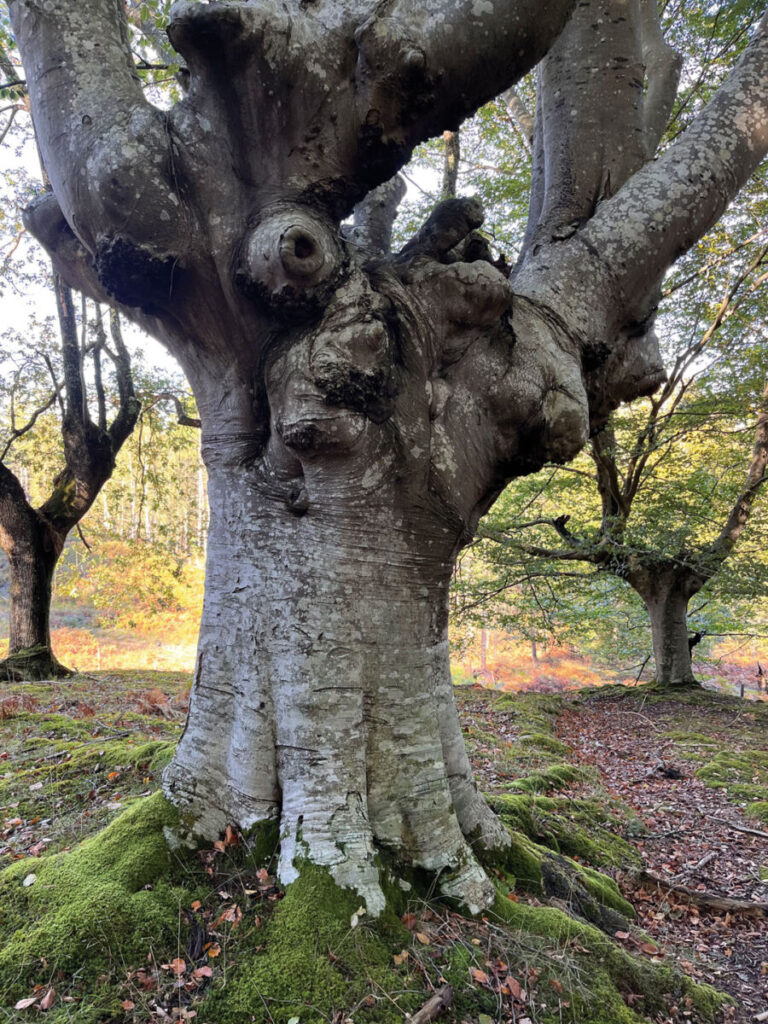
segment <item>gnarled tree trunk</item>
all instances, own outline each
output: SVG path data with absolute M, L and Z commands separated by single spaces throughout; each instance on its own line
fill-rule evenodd
M 164 341 L 186 369 L 200 409 L 212 515 L 203 627 L 187 730 L 164 780 L 191 833 L 214 838 L 224 826 L 280 818 L 280 877 L 289 882 L 308 858 L 360 892 L 374 913 L 383 906 L 376 852 L 439 873 L 441 888 L 473 908 L 489 903 L 493 889 L 470 847 L 502 848 L 509 840 L 475 791 L 452 703 L 446 641 L 446 592 L 454 558 L 505 483 L 552 460 L 570 459 L 616 403 L 653 390 L 664 375 L 651 325 L 659 281 L 670 262 L 710 226 L 768 147 L 763 131 L 768 89 L 763 73 L 768 37 L 764 25 L 734 78 L 670 155 L 642 166 L 657 140 L 642 89 L 640 6 L 614 0 L 583 4 L 543 67 L 529 239 L 512 280 L 496 269 L 476 235 L 483 213 L 475 200 L 447 199 L 401 252 L 392 256 L 373 215 L 387 209 L 396 190 L 365 198 L 403 166 L 417 142 L 457 125 L 481 103 L 509 87 L 552 47 L 574 6 L 571 0 L 511 0 L 507 3 L 320 0 L 310 4 L 176 3 L 169 36 L 190 69 L 186 98 L 165 114 L 148 105 L 132 72 L 125 21 L 112 0 L 10 0 L 12 18 L 27 69 L 36 124 L 56 198 L 39 203 L 27 220 L 72 283 L 113 300 Z M 595 146 L 594 110 L 616 109 L 601 146 Z M 341 221 L 357 207 L 354 231 L 341 231 Z

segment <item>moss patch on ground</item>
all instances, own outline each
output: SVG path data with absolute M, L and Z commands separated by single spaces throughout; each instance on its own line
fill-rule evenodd
M 556 908 L 530 906 L 506 900 L 502 889 L 494 907 L 495 914 L 509 926 L 557 945 L 567 958 L 560 971 L 556 991 L 563 985 L 557 1008 L 561 1012 L 563 1002 L 568 1001 L 567 1019 L 592 1024 L 633 1024 L 665 1009 L 674 1001 L 688 1007 L 691 1019 L 711 1022 L 725 999 L 709 987 L 697 985 L 688 978 L 652 960 L 642 960 L 632 955 L 597 929 L 574 919 Z M 542 1022 L 556 1022 L 558 1017 L 554 1012 L 541 1018 Z
M 687 1008 L 692 1022 L 711 1021 L 718 998 L 658 964 L 633 957 L 612 934 L 637 933 L 626 921 L 633 914 L 612 880 L 595 869 L 630 864 L 633 850 L 618 836 L 623 810 L 598 791 L 577 799 L 567 792 L 576 783 L 592 786 L 594 773 L 568 763 L 568 751 L 554 733 L 562 700 L 543 695 L 499 696 L 492 711 L 510 725 L 509 742 L 500 748 L 497 733 L 480 719 L 470 724 L 470 743 L 498 767 L 498 784 L 490 800 L 514 832 L 510 854 L 490 866 L 500 886 L 495 911 L 469 921 L 448 907 L 430 903 L 426 884 L 407 892 L 388 882 L 389 911 L 375 923 L 366 917 L 355 894 L 338 891 L 325 872 L 306 864 L 299 880 L 284 893 L 270 873 L 275 834 L 224 837 L 214 848 L 183 856 L 169 853 L 162 829 L 175 824 L 175 812 L 158 793 L 133 801 L 133 797 L 154 790 L 184 716 L 175 696 L 187 683 L 146 674 L 105 677 L 96 709 L 93 691 L 101 686 L 78 676 L 64 688 L 30 687 L 0 723 L 0 807 L 17 842 L 9 857 L 28 850 L 41 811 L 53 810 L 47 850 L 73 843 L 73 819 L 86 836 L 104 822 L 95 806 L 100 800 L 112 823 L 71 851 L 21 859 L 0 874 L 0 999 L 8 1022 L 22 1022 L 55 989 L 47 1019 L 54 1024 L 136 1024 L 157 1017 L 156 1008 L 207 1024 L 285 1024 L 297 1016 L 301 1023 L 398 1024 L 447 979 L 455 988 L 455 1005 L 448 1020 L 496 1019 L 500 1007 L 516 1006 L 518 1018 L 535 1009 L 535 1024 L 639 1024 L 675 1000 Z M 33 1009 L 14 1011 L 16 1000 L 35 997 Z M 528 1003 L 514 1003 L 515 992 L 525 988 Z
M 85 841 L 75 852 L 58 854 L 41 859 L 19 861 L 0 873 L 0 996 L 5 1007 L 29 995 L 37 986 L 56 986 L 61 995 L 67 994 L 72 1003 L 61 1002 L 47 1017 L 52 1021 L 77 1020 L 84 1023 L 117 1019 L 122 1013 L 113 983 L 113 973 L 119 965 L 140 964 L 159 949 L 170 951 L 177 947 L 180 908 L 189 900 L 189 892 L 173 882 L 171 856 L 162 829 L 176 823 L 176 812 L 159 793 L 131 807 L 99 834 Z
M 752 749 L 739 752 L 731 750 L 722 750 L 695 771 L 697 777 L 711 787 L 725 789 L 731 798 L 744 804 L 745 813 L 762 821 L 768 821 L 768 751 Z

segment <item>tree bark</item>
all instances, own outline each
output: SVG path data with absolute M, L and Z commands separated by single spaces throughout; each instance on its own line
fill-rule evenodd
M 9 543 L 0 524 L 0 538 L 8 556 L 10 575 L 10 624 L 8 657 L 0 663 L 0 679 L 11 680 L 27 679 L 38 680 L 64 677 L 73 674 L 53 655 L 50 630 L 50 612 L 52 593 L 53 575 L 63 543 L 32 510 L 28 509 L 13 538 Z
M 693 672 L 687 620 L 687 611 L 690 600 L 699 590 L 705 581 L 694 573 L 673 565 L 664 566 L 656 564 L 640 569 L 634 568 L 627 576 L 628 581 L 642 598 L 650 618 L 655 669 L 655 681 L 658 686 L 671 688 L 700 685 Z
M 456 554 L 509 479 L 573 456 L 619 401 L 650 392 L 664 376 L 651 322 L 660 273 L 701 232 L 768 149 L 763 122 L 768 86 L 754 71 L 767 47 L 765 23 L 709 122 L 713 130 L 750 108 L 715 163 L 705 212 L 698 213 L 698 181 L 661 203 L 663 177 L 684 179 L 701 155 L 700 141 L 678 143 L 686 160 L 648 171 L 654 202 L 647 216 L 622 194 L 646 155 L 643 91 L 628 67 L 639 68 L 642 48 L 620 2 L 429 0 L 319 0 L 315 4 L 175 3 L 168 34 L 190 69 L 189 92 L 170 112 L 155 110 L 140 94 L 122 8 L 109 0 L 10 0 L 9 8 L 27 70 L 37 131 L 56 195 L 26 218 L 68 279 L 126 309 L 176 354 L 195 390 L 209 475 L 211 522 L 205 608 L 188 727 L 165 778 L 166 794 L 183 808 L 188 832 L 211 838 L 226 826 L 280 818 L 280 878 L 290 882 L 306 859 L 328 866 L 337 882 L 358 889 L 374 913 L 383 907 L 375 851 L 439 874 L 441 888 L 474 909 L 489 903 L 493 891 L 470 846 L 503 849 L 509 838 L 475 791 L 452 702 L 445 630 L 448 583 Z M 397 190 L 381 192 L 346 237 L 340 223 L 364 197 L 402 167 L 416 143 L 448 129 L 532 68 L 555 43 L 541 76 L 551 123 L 537 128 L 536 223 L 513 282 L 464 242 L 483 221 L 479 202 L 461 199 L 443 201 L 400 254 L 386 253 L 386 213 Z M 615 111 L 598 148 L 596 112 Z M 575 8 L 567 34 L 581 52 L 555 41 Z
M 233 820 L 245 829 L 264 819 L 281 818 L 280 878 L 292 881 L 302 856 L 329 867 L 336 881 L 363 894 L 372 913 L 383 908 L 374 858 L 377 850 L 440 875 L 441 890 L 479 909 L 492 894 L 466 839 L 485 849 L 506 844 L 506 836 L 476 790 L 465 754 L 452 697 L 446 634 L 448 593 L 458 530 L 436 511 L 400 503 L 396 486 L 365 479 L 367 460 L 352 475 L 320 467 L 304 481 L 312 501 L 286 501 L 268 477 L 254 469 L 244 481 L 234 445 L 214 454 L 207 450 L 211 507 L 206 594 L 195 682 L 187 729 L 165 778 L 166 792 L 192 816 L 195 833 L 215 837 Z

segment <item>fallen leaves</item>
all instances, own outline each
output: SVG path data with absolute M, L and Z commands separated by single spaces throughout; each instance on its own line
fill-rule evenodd
M 41 995 L 38 991 L 38 994 L 20 1000 L 14 1005 L 14 1009 L 19 1010 L 24 1010 L 35 1006 L 39 1009 L 45 1012 L 51 1009 L 55 1002 L 55 991 L 53 987 L 48 987 Z M 42 985 L 37 988 L 42 990 Z

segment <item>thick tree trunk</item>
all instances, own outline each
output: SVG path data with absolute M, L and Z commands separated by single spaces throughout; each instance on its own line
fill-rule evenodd
M 442 890 L 479 909 L 492 893 L 466 839 L 488 848 L 506 845 L 507 836 L 476 790 L 460 733 L 450 683 L 447 637 L 447 596 L 456 545 L 456 529 L 426 508 L 391 507 L 394 488 L 368 489 L 381 482 L 350 478 L 331 464 L 317 468 L 325 486 L 307 510 L 291 508 L 263 475 L 209 459 L 211 522 L 206 593 L 197 669 L 188 726 L 164 783 L 174 802 L 191 812 L 195 833 L 215 838 L 232 821 L 244 828 L 280 817 L 280 876 L 285 883 L 295 878 L 302 857 L 329 867 L 338 884 L 355 887 L 375 913 L 383 907 L 375 854 L 386 850 L 397 860 L 440 874 Z
M 660 686 L 676 686 L 697 685 L 697 681 L 693 673 L 690 650 L 688 642 L 687 613 L 688 597 L 674 590 L 670 590 L 646 602 L 651 623 L 656 681 Z
M 655 668 L 655 681 L 660 687 L 700 686 L 693 673 L 687 621 L 688 604 L 703 583 L 691 574 L 681 571 L 648 568 L 639 573 L 633 571 L 628 580 L 642 598 L 650 617 Z
M 62 545 L 54 541 L 45 525 L 31 521 L 23 537 L 17 536 L 8 554 L 10 574 L 10 626 L 8 658 L 0 663 L 0 679 L 15 679 L 38 680 L 65 677 L 73 673 L 62 665 L 53 654 L 50 630 L 50 616 L 53 576 Z

